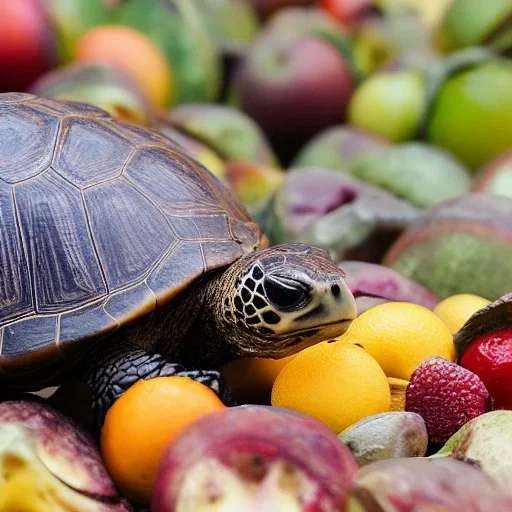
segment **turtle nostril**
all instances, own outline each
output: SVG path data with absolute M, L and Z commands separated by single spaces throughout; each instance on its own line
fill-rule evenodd
M 341 290 L 339 285 L 335 284 L 331 286 L 331 292 L 334 297 L 337 298 L 340 296 Z

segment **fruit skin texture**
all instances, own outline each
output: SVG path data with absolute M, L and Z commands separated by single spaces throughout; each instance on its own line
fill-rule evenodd
M 426 454 L 428 443 L 427 432 L 424 421 L 419 414 L 408 412 L 387 412 L 368 417 L 349 427 L 337 437 L 348 446 L 360 467 L 376 461 L 392 458 L 411 457 L 422 457 Z
M 229 408 L 195 422 L 170 445 L 163 458 L 152 503 L 152 512 L 197 512 L 213 510 L 259 512 L 289 512 L 301 510 L 312 512 L 333 512 L 344 509 L 346 497 L 352 486 L 352 479 L 358 467 L 350 452 L 324 425 L 310 417 L 287 410 L 271 407 L 250 405 Z
M 460 365 L 478 375 L 489 391 L 495 402 L 495 408 L 500 409 L 512 409 L 512 326 L 508 328 L 504 328 L 489 332 L 475 339 L 466 349 L 461 359 Z
M 104 462 L 114 481 L 124 494 L 143 504 L 150 502 L 160 461 L 167 446 L 179 433 L 194 421 L 204 415 L 224 409 L 224 405 L 211 389 L 187 377 L 158 377 L 148 380 L 140 380 L 128 389 L 113 405 L 108 411 L 101 433 L 101 451 Z
M 77 62 L 106 62 L 118 66 L 130 74 L 143 87 L 155 106 L 163 107 L 169 104 L 172 98 L 172 74 L 163 54 L 157 46 L 143 33 L 129 27 L 110 25 L 103 25 L 87 32 L 77 43 Z
M 378 362 L 388 377 L 409 380 L 417 366 L 430 357 L 438 356 L 451 361 L 455 360 L 455 350 L 451 334 L 445 324 L 430 310 L 417 304 L 396 302 L 390 302 L 378 305 L 366 311 L 352 322 L 348 330 L 340 339 L 345 341 L 363 346 Z
M 512 198 L 480 193 L 473 193 L 460 196 L 446 201 L 428 210 L 422 218 L 417 220 L 397 239 L 384 258 L 384 263 L 417 282 L 442 298 L 465 293 L 475 294 L 493 301 L 512 290 Z
M 85 512 L 127 512 L 131 510 L 125 499 L 121 498 L 105 468 L 92 437 L 76 424 L 41 399 L 37 399 L 32 395 L 20 395 L 20 398 L 2 401 L 0 405 L 0 510 L 7 512 L 19 511 L 36 512 L 69 512 L 79 510 Z
M 300 352 L 282 370 L 275 381 L 272 392 L 272 405 L 296 410 L 316 418 L 324 423 L 334 432 L 339 433 L 352 424 L 368 416 L 390 410 L 390 390 L 385 374 L 370 354 L 360 347 L 340 341 L 321 343 Z
M 432 458 L 445 457 L 451 457 L 457 460 L 472 462 L 493 480 L 499 488 L 510 495 L 510 491 L 512 483 L 512 411 L 500 410 L 486 413 L 472 420 L 465 425 L 455 434 L 450 438 L 438 453 L 431 456 Z
M 414 135 L 420 123 L 425 101 L 424 81 L 419 74 L 413 71 L 397 71 L 395 72 L 379 73 L 371 76 L 356 90 L 350 102 L 349 109 L 349 120 L 351 125 L 383 137 L 393 142 L 399 142 L 410 140 Z
M 37 78 L 57 64 L 57 47 L 52 31 L 50 20 L 45 12 L 43 4 L 40 0 L 3 0 L 0 4 L 0 17 L 1 21 L 0 38 L 0 67 L 2 71 L 0 81 L 0 92 L 23 91 Z
M 409 512 L 416 511 L 435 512 L 506 512 L 512 509 L 512 499 L 509 494 L 501 493 L 486 475 L 469 464 L 451 459 L 406 458 L 408 459 L 392 459 L 376 462 L 360 469 L 355 478 L 356 489 L 354 493 L 360 508 L 348 509 L 352 510 L 374 512 Z
M 450 330 L 451 334 L 455 334 L 474 313 L 492 302 L 482 297 L 472 294 L 459 294 L 447 298 L 440 302 L 433 310 L 436 315 L 443 320 Z
M 492 406 L 491 396 L 478 376 L 454 363 L 438 357 L 428 359 L 421 364 L 412 375 L 406 394 L 406 411 L 415 412 L 421 415 L 425 421 L 430 441 L 434 443 L 444 443 L 467 422 L 474 418 L 491 410 Z
M 512 133 L 508 128 L 512 123 L 512 64 L 507 61 L 492 62 L 491 61 L 460 72 L 448 79 L 440 89 L 429 114 L 427 137 L 430 142 L 448 150 L 471 168 L 475 170 L 498 156 L 512 146 Z

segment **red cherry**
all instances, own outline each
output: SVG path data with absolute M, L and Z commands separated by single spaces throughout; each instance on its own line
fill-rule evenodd
M 495 401 L 495 409 L 512 409 L 512 329 L 508 328 L 504 328 L 487 333 L 479 337 L 470 344 L 464 353 L 461 359 L 461 366 L 469 370 L 478 375 Z

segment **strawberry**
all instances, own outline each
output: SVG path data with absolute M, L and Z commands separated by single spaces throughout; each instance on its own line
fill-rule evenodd
M 422 416 L 425 422 L 430 441 L 434 443 L 444 443 L 468 421 L 492 409 L 492 398 L 480 378 L 470 371 L 454 363 L 439 357 L 431 357 L 418 366 L 412 376 L 406 392 L 406 411 L 415 412 Z

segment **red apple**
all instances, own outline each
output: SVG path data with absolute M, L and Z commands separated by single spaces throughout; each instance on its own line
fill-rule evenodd
M 342 122 L 348 101 L 355 87 L 355 81 L 349 60 L 331 44 L 322 38 L 308 35 L 292 37 L 272 31 L 261 36 L 253 46 L 240 70 L 235 84 L 235 88 L 243 110 L 257 121 L 277 148 L 290 148 L 295 151 L 308 139 L 324 128 Z
M 0 5 L 0 92 L 23 91 L 38 77 L 53 67 L 57 62 L 57 47 L 51 25 L 41 0 L 1 0 Z

